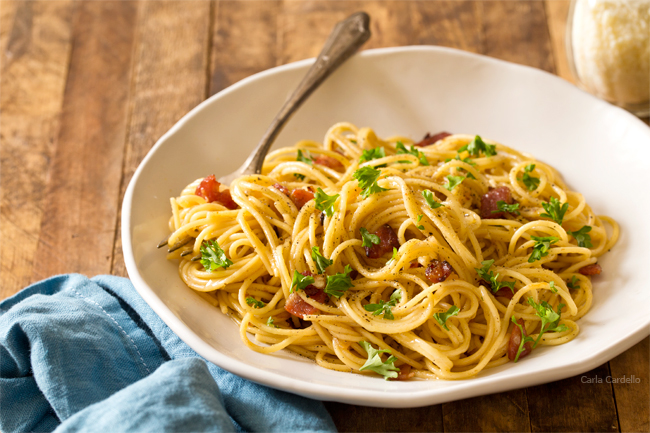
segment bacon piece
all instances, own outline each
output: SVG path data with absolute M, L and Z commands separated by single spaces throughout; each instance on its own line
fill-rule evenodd
M 389 224 L 385 224 L 372 234 L 379 236 L 380 240 L 379 244 L 374 244 L 370 247 L 365 247 L 366 256 L 369 258 L 379 258 L 387 252 L 392 252 L 393 248 L 399 248 L 400 246 L 397 235 Z
M 413 372 L 411 372 L 411 365 L 407 364 L 403 364 L 403 365 L 399 367 L 400 370 L 397 377 L 391 380 L 396 380 L 400 381 L 403 380 L 407 380 L 415 376 Z
M 426 277 L 430 282 L 435 283 L 439 283 L 445 281 L 453 271 L 452 266 L 446 261 L 442 261 L 433 259 L 429 265 L 426 269 L 425 273 Z
M 279 183 L 277 183 L 272 186 L 277 189 L 284 194 L 289 197 L 290 196 L 290 192 L 288 188 L 287 188 L 283 185 Z
M 517 354 L 522 337 L 521 332 L 519 326 L 514 326 L 512 330 L 508 346 L 508 356 L 510 360 L 514 360 Z M 532 350 L 531 342 L 524 343 L 524 348 L 520 355 L 518 359 L 520 359 L 528 355 Z M 524 333 L 524 337 L 527 337 L 526 329 L 524 326 L 524 322 L 522 318 L 517 320 L 517 323 L 521 325 Z
M 211 175 L 203 179 L 195 191 L 195 194 L 205 199 L 208 203 L 217 202 L 231 210 L 239 208 L 232 198 L 229 190 L 227 189 L 221 192 L 219 191 L 220 183 L 215 179 L 215 175 Z
M 503 201 L 507 204 L 513 204 L 513 201 L 510 190 L 507 186 L 500 186 L 500 187 L 491 189 L 481 197 L 481 205 L 480 214 L 481 218 L 486 219 L 505 218 L 505 212 L 492 212 L 498 210 L 498 202 Z
M 579 269 L 579 273 L 589 276 L 592 275 L 598 275 L 602 272 L 602 268 L 599 264 L 595 263 L 583 267 Z
M 452 135 L 451 133 L 445 132 L 441 132 L 439 133 L 434 135 L 430 135 L 428 132 L 425 136 L 421 141 L 415 144 L 414 145 L 414 146 L 419 147 L 423 147 L 431 145 L 440 140 Z
M 424 267 L 416 260 L 415 260 L 410 263 L 410 268 L 417 268 Z
M 304 315 L 314 314 L 318 314 L 319 310 L 303 300 L 295 291 L 289 297 L 285 306 L 285 310 L 298 317 L 304 319 Z M 326 281 L 324 275 L 313 275 L 310 271 L 306 271 L 301 274 L 307 276 L 313 276 L 315 280 L 314 284 L 311 284 L 305 287 L 304 292 L 310 298 L 315 300 L 320 303 L 324 303 L 328 298 L 327 294 L 323 290 Z
M 299 188 L 301 189 L 295 189 L 291 192 L 290 197 L 296 206 L 300 209 L 308 202 L 314 198 L 314 192 L 310 190 Z
M 335 158 L 325 155 L 319 155 L 312 159 L 314 163 L 328 167 L 337 171 L 344 171 L 344 165 L 340 161 Z
M 507 287 L 503 287 L 496 292 L 494 294 L 495 297 L 504 297 L 510 299 L 514 296 L 514 292 L 509 288 Z M 489 282 L 488 285 L 489 287 Z

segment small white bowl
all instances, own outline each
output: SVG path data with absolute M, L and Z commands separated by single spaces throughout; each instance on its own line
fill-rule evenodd
M 379 136 L 402 134 L 418 140 L 427 132 L 476 133 L 532 155 L 558 168 L 571 188 L 583 193 L 596 213 L 613 216 L 621 225 L 621 237 L 614 249 L 600 260 L 604 274 L 595 278 L 593 309 L 579 323 L 581 332 L 576 339 L 562 346 L 539 348 L 523 361 L 486 370 L 473 380 L 388 382 L 378 378 L 330 371 L 285 352 L 265 356 L 250 350 L 241 342 L 236 324 L 187 288 L 178 276 L 177 263 L 166 261 L 164 251 L 156 249 L 157 242 L 168 234 L 169 200 L 191 181 L 210 174 L 220 176 L 237 169 L 257 143 L 277 111 L 314 60 L 305 60 L 256 74 L 211 97 L 189 113 L 158 141 L 136 171 L 125 195 L 122 213 L 122 238 L 126 268 L 137 290 L 155 311 L 189 346 L 218 366 L 256 382 L 312 398 L 381 407 L 416 407 L 530 386 L 580 374 L 606 362 L 648 335 L 650 322 L 650 290 L 648 274 L 650 236 L 650 129 L 635 117 L 588 94 L 557 77 L 538 70 L 456 50 L 436 47 L 406 47 L 365 51 L 349 60 L 304 104 L 277 139 L 275 147 L 288 146 L 301 139 L 321 140 L 330 125 L 343 120 L 374 128 Z

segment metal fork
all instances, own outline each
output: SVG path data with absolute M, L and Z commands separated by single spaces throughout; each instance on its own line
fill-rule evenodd
M 236 178 L 244 175 L 260 173 L 263 165 L 264 159 L 274 141 L 292 115 L 332 72 L 356 52 L 369 38 L 371 34 L 369 27 L 370 17 L 364 12 L 357 12 L 346 19 L 336 24 L 315 62 L 273 120 L 259 143 L 241 167 L 235 171 L 220 178 L 218 182 L 229 185 Z M 168 252 L 172 252 L 182 247 L 195 238 L 188 236 L 179 240 L 168 248 Z M 158 249 L 168 244 L 168 237 L 158 244 Z M 192 250 L 182 252 L 181 256 L 191 254 Z M 193 260 L 201 258 L 197 256 Z

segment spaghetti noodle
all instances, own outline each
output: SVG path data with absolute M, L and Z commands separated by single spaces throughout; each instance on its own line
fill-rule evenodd
M 512 360 L 519 362 L 536 346 L 563 344 L 579 334 L 578 320 L 587 313 L 592 302 L 591 275 L 601 272 L 595 261 L 616 243 L 619 225 L 609 217 L 595 215 L 580 193 L 568 190 L 555 168 L 512 149 L 476 136 L 441 134 L 416 143 L 405 137 L 378 138 L 372 130 L 341 122 L 328 129 L 323 144 L 305 140 L 267 155 L 261 174 L 239 177 L 227 189 L 210 177 L 189 184 L 178 198 L 172 198 L 171 243 L 190 235 L 195 241 L 167 256 L 178 260 L 182 280 L 239 323 L 241 338 L 250 349 L 268 354 L 285 348 L 329 369 L 403 379 L 420 378 L 463 379 Z

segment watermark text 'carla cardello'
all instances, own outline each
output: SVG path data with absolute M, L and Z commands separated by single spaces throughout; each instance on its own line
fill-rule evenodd
M 585 375 L 581 377 L 581 383 L 588 384 L 614 383 L 625 384 L 637 384 L 641 382 L 641 379 L 633 375 L 629 376 L 624 375 L 621 377 L 613 377 L 609 376 L 603 377 L 598 376 L 590 377 Z

